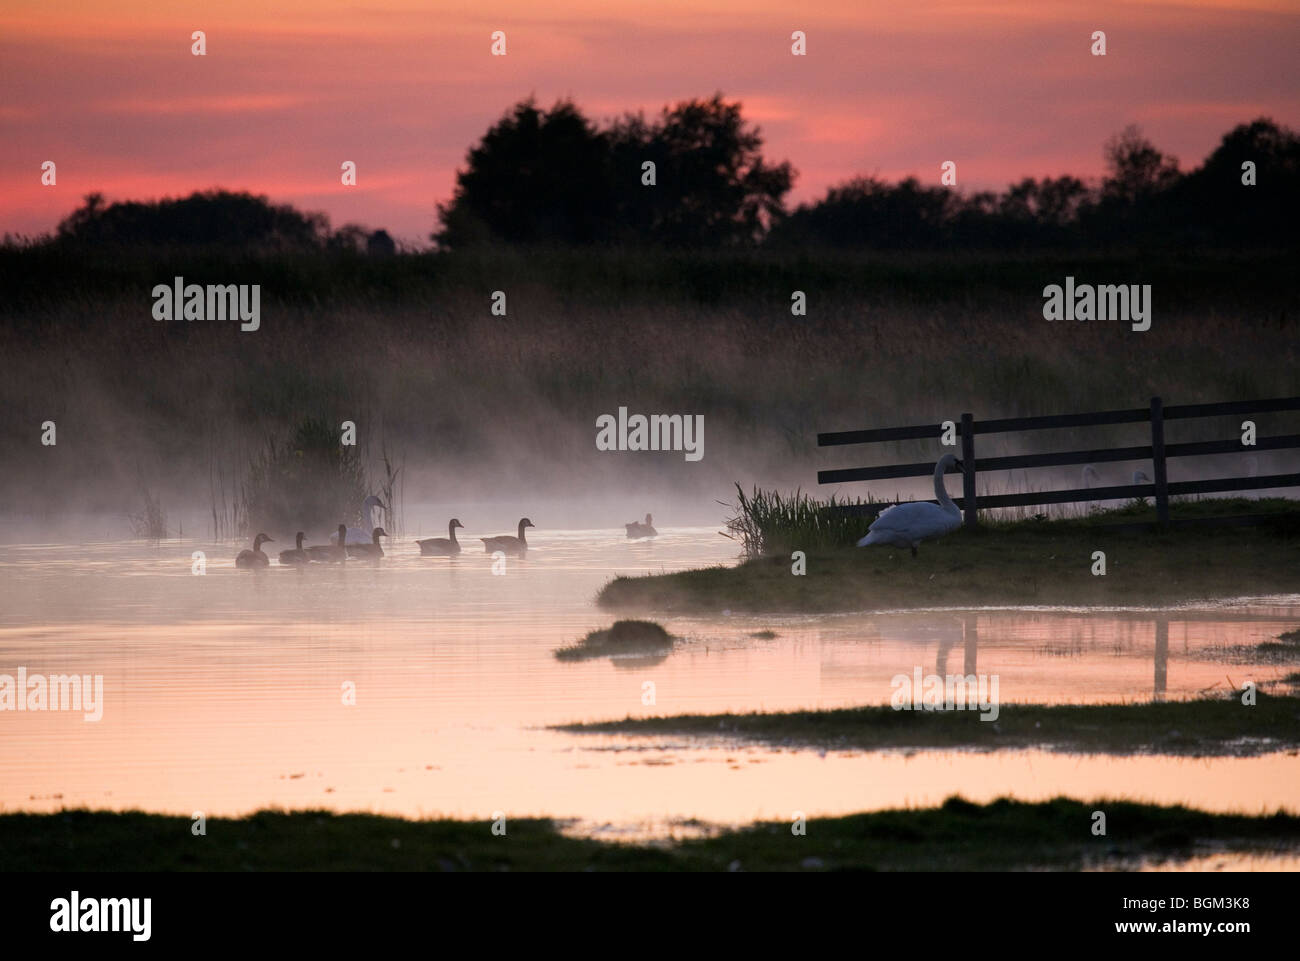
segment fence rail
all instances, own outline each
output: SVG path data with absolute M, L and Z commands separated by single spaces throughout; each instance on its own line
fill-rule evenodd
M 963 512 L 966 526 L 975 526 L 978 509 L 1093 501 L 1154 496 L 1159 523 L 1169 522 L 1169 497 L 1178 495 L 1277 488 L 1300 487 L 1300 473 L 1168 482 L 1167 463 L 1169 458 L 1291 449 L 1300 448 L 1300 434 L 1281 434 L 1254 438 L 1254 445 L 1244 445 L 1240 439 L 1165 444 L 1164 421 L 1169 420 L 1300 410 L 1300 397 L 1237 401 L 1164 407 L 1160 397 L 1153 397 L 1148 408 L 976 421 L 968 412 L 954 425 L 961 444 L 963 494 L 953 500 Z M 1124 461 L 1151 460 L 1154 475 L 1151 483 L 996 495 L 976 496 L 977 473 L 982 472 Z M 975 438 L 979 435 L 1139 422 L 1149 422 L 1151 442 L 1145 445 L 980 458 L 976 455 Z M 818 447 L 825 447 L 919 439 L 937 439 L 945 432 L 942 423 L 925 425 L 818 433 Z M 934 461 L 871 467 L 819 470 L 817 483 L 824 484 L 932 475 Z M 844 506 L 848 514 L 877 514 L 887 503 Z

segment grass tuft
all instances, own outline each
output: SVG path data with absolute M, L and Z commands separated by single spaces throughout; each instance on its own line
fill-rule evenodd
M 623 654 L 654 655 L 667 654 L 672 650 L 673 640 L 663 627 L 652 621 L 626 619 L 617 621 L 608 629 L 595 630 L 587 634 L 578 644 L 558 649 L 554 652 L 556 659 L 568 661 L 581 660 Z

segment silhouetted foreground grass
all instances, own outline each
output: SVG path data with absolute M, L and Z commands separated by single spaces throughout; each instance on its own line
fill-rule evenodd
M 555 729 L 578 734 L 623 734 L 641 736 L 687 736 L 742 739 L 780 745 L 844 750 L 947 749 L 1007 750 L 1041 748 L 1065 752 L 1119 755 L 1146 754 L 1202 757 L 1254 755 L 1300 748 L 1300 698 L 1256 694 L 1256 705 L 1243 705 L 1239 696 L 1166 703 L 1079 705 L 1002 705 L 996 721 L 983 721 L 976 710 L 906 711 L 880 706 L 814 711 L 667 716 L 559 726 Z M 888 699 L 890 690 L 881 690 L 881 701 Z
M 565 838 L 550 819 L 509 820 L 507 836 L 493 836 L 490 822 L 414 821 L 372 815 L 263 811 L 242 819 L 209 819 L 206 836 L 191 835 L 189 818 L 145 814 L 75 811 L 44 815 L 0 814 L 0 866 L 9 871 L 135 870 L 146 871 L 583 871 L 1010 870 L 1028 868 L 1077 869 L 1090 866 L 1130 866 L 1137 861 L 1187 858 L 1214 844 L 1214 850 L 1294 850 L 1300 843 L 1300 817 L 1281 813 L 1260 817 L 1206 813 L 1185 808 L 1100 800 L 1091 802 L 1063 799 L 1031 804 L 1002 799 L 980 806 L 955 797 L 935 809 L 886 811 L 807 821 L 807 835 L 793 836 L 789 822 L 761 823 L 714 837 L 649 846 Z M 1107 836 L 1092 836 L 1093 811 L 1106 813 Z
M 806 575 L 794 575 L 789 554 L 762 557 L 729 567 L 721 566 L 657 575 L 615 578 L 602 588 L 597 601 L 605 609 L 669 612 L 839 612 L 939 606 L 1022 604 L 1098 605 L 1185 601 L 1194 599 L 1300 591 L 1300 502 L 1293 506 L 1262 526 L 1245 528 L 1182 528 L 1159 531 L 1111 531 L 1095 519 L 1020 522 L 956 532 L 922 546 L 916 559 L 904 548 L 878 546 L 807 552 Z M 1214 512 L 1210 503 L 1176 505 L 1171 515 L 1208 516 Z M 1106 575 L 1092 574 L 1094 551 L 1106 553 Z M 1151 519 L 1138 511 L 1121 515 L 1124 521 Z M 1240 512 L 1250 511 L 1249 502 L 1228 500 Z

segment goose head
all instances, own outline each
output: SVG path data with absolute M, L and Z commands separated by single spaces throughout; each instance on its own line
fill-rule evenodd
M 259 533 L 255 538 L 253 550 L 256 552 L 260 551 L 262 544 L 268 542 L 274 542 L 273 539 L 264 533 Z
M 449 524 L 449 529 L 454 528 L 462 528 L 465 526 L 457 519 L 453 518 Z
M 531 527 L 535 526 L 531 520 L 525 517 L 520 520 L 518 527 L 518 536 L 522 539 L 525 528 Z
M 372 535 L 372 539 L 375 544 L 378 544 L 378 540 L 381 536 L 385 537 L 389 536 L 385 530 L 381 527 L 377 527 L 373 529 Z

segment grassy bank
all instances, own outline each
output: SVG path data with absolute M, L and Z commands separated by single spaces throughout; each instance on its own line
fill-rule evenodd
M 750 740 L 776 745 L 851 750 L 916 749 L 956 749 L 999 750 L 1041 748 L 1070 752 L 1119 755 L 1150 754 L 1185 756 L 1244 756 L 1300 748 L 1300 698 L 1258 694 L 1255 706 L 1244 706 L 1238 697 L 1164 703 L 1085 705 L 1002 705 L 997 721 L 982 721 L 977 711 L 901 711 L 885 705 L 834 710 L 737 714 L 681 715 L 561 726 L 556 729 L 579 734 L 622 734 L 642 736 L 688 736 Z
M 565 871 L 1008 870 L 1030 868 L 1076 869 L 1089 866 L 1128 867 L 1139 861 L 1187 858 L 1213 844 L 1216 850 L 1294 850 L 1300 843 L 1300 817 L 1280 813 L 1261 817 L 1214 814 L 1183 808 L 1110 801 L 1055 800 L 1036 804 L 1002 800 L 979 806 L 953 797 L 936 809 L 886 811 L 808 821 L 806 836 L 793 836 L 789 822 L 761 823 L 712 837 L 655 845 L 616 844 L 564 837 L 553 820 L 509 820 L 506 836 L 493 836 L 490 822 L 414 821 L 369 815 L 263 811 L 242 819 L 210 819 L 205 836 L 192 836 L 190 819 L 149 814 L 71 811 L 45 815 L 0 814 L 0 862 L 7 871 L 360 871 Z M 1106 812 L 1108 835 L 1092 836 L 1093 811 Z
M 921 546 L 917 559 L 905 549 L 879 546 L 808 551 L 805 575 L 794 575 L 789 555 L 761 557 L 740 564 L 642 577 L 618 577 L 604 586 L 597 599 L 601 607 L 612 610 L 650 610 L 660 612 L 843 612 L 931 606 L 1046 605 L 1116 605 L 1177 602 L 1205 598 L 1300 591 L 1300 514 L 1296 502 L 1272 502 L 1287 509 L 1265 525 L 1247 528 L 1180 528 L 1161 531 L 1125 531 L 1109 528 L 1097 517 L 1074 521 L 1026 521 L 959 531 Z M 1222 511 L 1262 509 L 1243 501 L 1223 501 Z M 1105 553 L 1106 575 L 1092 574 L 1096 550 Z M 1209 503 L 1173 512 L 1210 514 Z M 1155 517 L 1136 511 L 1123 513 L 1124 521 Z

